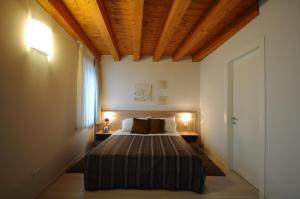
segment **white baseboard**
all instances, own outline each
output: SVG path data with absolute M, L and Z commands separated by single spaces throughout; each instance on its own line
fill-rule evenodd
M 87 152 L 86 151 L 82 153 L 76 157 L 65 167 L 52 178 L 49 181 L 35 196 L 34 198 L 37 198 L 45 189 L 46 191 L 46 188 L 56 180 L 69 169 L 70 169 L 72 165 L 73 165 L 77 162 L 87 154 Z

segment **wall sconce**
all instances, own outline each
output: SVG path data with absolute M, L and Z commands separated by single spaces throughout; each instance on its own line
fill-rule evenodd
M 41 22 L 37 20 L 30 17 L 29 17 L 26 34 L 26 40 L 27 48 L 30 49 L 30 48 L 35 49 L 39 51 L 48 56 L 48 58 L 51 57 L 52 53 L 52 31 L 48 26 Z
M 182 121 L 185 128 L 186 133 L 188 130 L 188 125 L 190 121 L 192 118 L 191 113 L 181 113 L 180 116 L 181 121 Z

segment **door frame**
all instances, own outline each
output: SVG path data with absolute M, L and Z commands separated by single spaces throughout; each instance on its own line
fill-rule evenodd
M 262 117 L 261 123 L 264 132 L 261 136 L 262 141 L 261 144 L 261 148 L 265 151 L 263 151 L 261 159 L 262 163 L 260 172 L 262 177 L 259 180 L 259 196 L 261 199 L 265 199 L 265 189 L 266 157 L 266 75 L 265 52 L 265 38 L 263 37 L 251 42 L 244 43 L 244 45 L 241 45 L 240 49 L 233 53 L 227 64 L 227 70 L 228 74 L 227 75 L 228 79 L 227 86 L 227 106 L 225 123 L 227 131 L 228 143 L 228 166 L 230 170 L 233 170 L 233 125 L 231 119 L 233 115 L 233 66 L 234 62 L 246 56 L 251 53 L 255 52 L 256 50 L 260 50 L 261 54 L 260 58 L 261 63 L 263 63 L 263 72 L 264 84 L 263 88 L 264 97 L 263 95 L 264 107 L 261 111 Z

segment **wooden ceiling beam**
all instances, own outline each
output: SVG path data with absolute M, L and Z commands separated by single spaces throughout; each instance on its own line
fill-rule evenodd
M 94 23 L 95 28 L 100 32 L 103 39 L 115 61 L 119 61 L 120 59 L 120 54 L 119 54 L 115 38 L 112 29 L 110 25 L 109 20 L 104 4 L 102 0 L 90 0 L 86 2 L 86 7 L 90 14 Z
M 61 0 L 37 0 L 37 1 L 54 19 L 62 26 L 64 30 L 68 33 L 76 40 L 83 42 L 89 49 L 94 55 L 94 56 L 98 58 L 102 55 L 101 54 L 96 47 L 89 38 L 76 20 L 68 9 Z
M 197 24 L 195 29 L 188 36 L 180 47 L 178 48 L 173 56 L 173 61 L 178 61 L 185 57 L 204 37 L 208 35 L 209 31 L 217 25 L 225 16 L 231 12 L 236 5 L 242 1 L 240 0 L 218 0 L 210 7 L 207 13 L 198 24 Z
M 157 46 L 154 54 L 153 61 L 159 61 L 161 58 L 168 44 L 176 30 L 184 15 L 191 2 L 191 0 L 174 0 L 167 19 L 162 32 Z
M 142 28 L 143 14 L 144 0 L 132 0 L 131 2 L 132 6 L 132 10 L 133 24 L 132 29 L 133 27 L 133 35 L 132 39 L 133 45 L 132 49 L 133 53 L 133 57 L 134 61 L 138 61 L 140 60 L 141 42 L 142 32 Z
M 252 6 L 236 23 L 228 28 L 219 36 L 203 48 L 193 55 L 192 59 L 194 62 L 199 61 L 200 61 L 211 53 L 219 47 L 245 26 L 257 16 L 259 15 L 259 13 L 258 2 L 257 5 Z

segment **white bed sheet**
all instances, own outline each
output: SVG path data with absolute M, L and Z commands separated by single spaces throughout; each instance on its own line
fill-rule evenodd
M 137 134 L 129 132 L 125 132 L 121 130 L 118 130 L 111 135 L 131 135 L 146 136 L 179 136 L 181 135 L 177 132 L 166 132 L 162 133 L 148 134 Z

